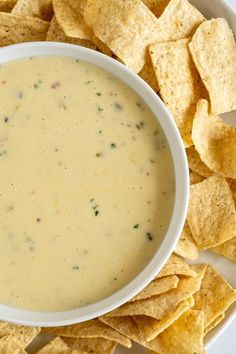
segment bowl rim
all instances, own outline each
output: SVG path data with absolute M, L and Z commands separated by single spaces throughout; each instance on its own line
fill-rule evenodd
M 111 73 L 125 83 L 139 95 L 153 113 L 161 126 L 167 138 L 171 152 L 173 161 L 176 186 L 175 199 L 171 218 L 168 229 L 164 238 L 153 257 L 143 270 L 131 281 L 118 291 L 102 300 L 78 309 L 74 309 L 65 311 L 49 312 L 32 311 L 14 308 L 7 305 L 0 304 L 0 319 L 10 322 L 23 325 L 46 327 L 67 325 L 81 322 L 98 317 L 116 308 L 129 300 L 144 288 L 160 270 L 169 258 L 176 245 L 185 222 L 187 211 L 189 196 L 189 180 L 188 165 L 184 146 L 178 130 L 170 113 L 156 93 L 151 89 L 147 83 L 125 66 L 117 61 L 103 54 L 93 50 L 75 45 L 55 42 L 31 42 L 12 45 L 0 49 L 0 64 L 14 60 L 30 57 L 39 56 L 56 56 L 69 57 L 82 60 L 95 65 Z

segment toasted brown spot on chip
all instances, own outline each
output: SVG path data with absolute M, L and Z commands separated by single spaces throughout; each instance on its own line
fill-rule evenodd
M 213 175 L 202 182 L 190 186 L 190 200 L 187 218 L 194 239 L 200 249 L 204 250 L 218 245 L 232 238 L 235 233 L 236 227 L 236 215 L 235 206 L 229 186 L 225 179 L 221 176 Z
M 156 35 L 157 18 L 153 14 L 140 0 L 96 0 L 98 1 L 88 0 L 84 9 L 83 14 L 86 23 L 90 26 L 97 37 L 110 48 L 117 57 L 135 72 L 139 73 L 145 64 L 146 50 L 148 45 L 155 41 Z
M 189 45 L 193 59 L 203 81 L 209 93 L 211 104 L 211 111 L 215 114 L 219 114 L 236 109 L 236 64 L 236 45 L 232 31 L 229 27 L 225 19 L 221 18 L 209 20 L 200 25 L 193 36 L 191 43 Z
M 192 136 L 193 141 L 202 161 L 213 171 L 224 176 L 225 177 L 236 178 L 236 127 L 234 127 L 224 123 L 221 118 L 208 113 L 208 102 L 205 100 L 200 100 L 197 105 L 197 109 L 194 118 Z
M 16 15 L 8 13 L 0 13 L 0 46 L 4 46 L 8 45 L 22 42 L 41 41 L 45 40 L 47 32 L 49 25 L 49 23 L 36 18 L 24 16 Z
M 192 123 L 196 109 L 196 105 L 199 99 L 204 96 L 204 88 L 198 73 L 192 60 L 189 52 L 188 45 L 190 39 L 182 39 L 177 41 L 164 43 L 156 43 L 150 46 L 149 45 L 149 50 L 159 86 L 162 99 L 172 114 L 184 142 L 187 147 L 193 144 L 191 136 L 192 128 Z
M 204 315 L 204 327 L 205 329 L 223 313 L 227 310 L 230 305 L 236 300 L 236 291 L 231 286 L 217 271 L 212 265 L 208 265 L 204 275 L 200 289 L 194 296 L 195 302 L 194 309 L 203 311 Z
M 187 221 L 186 221 L 179 240 L 176 247 L 174 251 L 176 253 L 180 256 L 194 260 L 198 258 L 198 254 L 199 254 L 197 246 L 192 236 L 192 234 L 188 224 Z

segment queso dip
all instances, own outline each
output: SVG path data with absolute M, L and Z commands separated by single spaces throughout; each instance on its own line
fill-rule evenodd
M 66 310 L 87 305 L 107 297 L 127 284 L 145 267 L 155 253 L 167 230 L 172 212 L 175 190 L 175 184 L 171 153 L 164 135 L 153 114 L 141 100 L 129 87 L 107 72 L 93 65 L 78 60 L 60 57 L 35 57 L 11 62 L 0 66 L 0 241 L 0 303 L 26 309 L 48 311 Z

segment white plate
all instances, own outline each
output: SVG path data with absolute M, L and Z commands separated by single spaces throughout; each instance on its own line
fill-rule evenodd
M 206 18 L 219 17 L 225 17 L 235 34 L 236 36 L 236 11 L 229 5 L 223 0 L 190 0 L 190 2 L 200 10 Z M 234 262 L 229 261 L 222 257 L 216 255 L 210 252 L 202 252 L 197 262 L 198 263 L 209 263 L 215 265 L 219 272 L 221 272 L 232 285 L 236 288 L 236 266 Z M 208 349 L 213 343 L 225 330 L 236 316 L 236 304 L 235 304 L 227 311 L 225 319 L 212 331 L 206 336 L 205 341 L 205 349 Z M 120 347 L 116 350 L 115 354 L 147 354 L 147 350 L 137 344 L 133 344 L 133 347 L 130 349 L 124 349 Z M 236 120 L 231 112 L 231 114 L 227 114 L 223 117 L 226 122 L 236 125 Z M 39 339 L 32 348 L 32 352 L 35 352 L 36 348 L 41 347 L 42 345 L 42 338 Z M 44 339 L 45 342 L 49 340 Z
M 228 22 L 236 37 L 236 11 L 227 3 L 223 0 L 188 0 L 207 18 L 225 17 Z M 210 252 L 202 252 L 199 258 L 196 263 L 209 263 L 215 265 L 219 272 L 235 287 L 236 287 L 236 264 L 224 258 L 214 254 Z M 226 315 L 223 321 L 204 338 L 205 349 L 207 350 L 227 328 L 236 316 L 236 302 L 226 313 Z M 120 347 L 116 350 L 115 354 L 147 354 L 147 350 L 140 346 L 135 344 L 132 348 L 128 350 Z M 222 118 L 226 122 L 236 126 L 235 110 L 234 113 L 224 114 Z

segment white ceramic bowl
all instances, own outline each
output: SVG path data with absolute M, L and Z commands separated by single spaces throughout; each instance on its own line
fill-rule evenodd
M 169 227 L 163 241 L 154 256 L 146 267 L 138 276 L 119 291 L 99 302 L 81 308 L 60 312 L 35 312 L 18 309 L 3 305 L 0 305 L 0 319 L 20 324 L 46 326 L 55 326 L 71 324 L 81 322 L 96 317 L 114 309 L 130 299 L 140 291 L 151 281 L 154 276 L 163 266 L 171 254 L 175 247 L 184 224 L 187 209 L 188 199 L 188 187 L 189 183 L 188 168 L 184 147 L 179 133 L 170 114 L 160 99 L 154 92 L 145 82 L 123 65 L 112 59 L 95 51 L 85 48 L 68 44 L 44 42 L 37 42 L 33 43 L 27 43 L 10 46 L 0 49 L 0 64 L 13 60 L 32 56 L 62 56 L 80 59 L 96 65 L 110 72 L 128 85 L 139 94 L 153 112 L 160 124 L 167 138 L 173 158 L 176 184 L 176 191 L 173 212 Z

